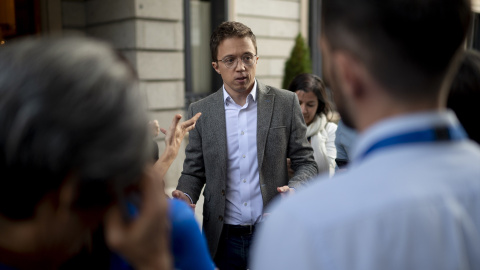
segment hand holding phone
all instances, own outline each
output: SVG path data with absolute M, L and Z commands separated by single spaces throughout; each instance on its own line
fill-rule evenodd
M 148 165 L 140 184 L 139 192 L 132 192 L 127 194 L 124 200 L 113 206 L 108 210 L 105 220 L 105 238 L 108 246 L 114 251 L 120 254 L 136 269 L 148 268 L 153 269 L 170 269 L 172 264 L 169 246 L 170 225 L 167 212 L 168 204 L 167 200 L 164 196 L 160 196 L 161 186 L 161 182 L 151 165 Z

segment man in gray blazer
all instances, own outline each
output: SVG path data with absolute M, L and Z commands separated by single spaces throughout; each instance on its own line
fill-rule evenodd
M 212 34 L 210 44 L 213 68 L 221 75 L 224 83 L 223 87 L 208 97 L 190 105 L 188 113 L 189 118 L 201 111 L 203 117 L 197 121 L 195 129 L 191 131 L 182 173 L 177 188 L 171 195 L 186 201 L 194 206 L 204 185 L 203 229 L 213 258 L 220 269 L 246 269 L 250 244 L 256 224 L 263 220 L 265 210 L 271 200 L 280 193 L 289 194 L 317 174 L 317 167 L 313 157 L 313 151 L 306 138 L 306 127 L 296 94 L 265 85 L 255 79 L 256 64 L 258 59 L 255 36 L 249 27 L 237 22 L 223 22 Z M 291 165 L 296 173 L 289 181 L 286 161 L 289 157 L 291 161 Z

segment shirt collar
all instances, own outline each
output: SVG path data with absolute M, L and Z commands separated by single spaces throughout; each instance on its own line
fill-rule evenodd
M 256 101 L 256 95 L 257 83 L 256 79 L 255 79 L 253 87 L 251 91 L 247 97 L 247 100 L 250 95 L 252 99 L 254 101 Z M 225 87 L 225 85 L 222 86 L 223 90 L 224 104 L 226 105 L 228 101 L 228 100 L 232 100 L 233 103 L 233 100 L 226 90 Z
M 449 110 L 445 110 L 443 111 L 430 111 L 399 116 L 383 120 L 373 125 L 358 136 L 353 148 L 352 151 L 352 160 L 358 159 L 361 153 L 362 153 L 370 146 L 380 140 L 389 137 L 404 133 L 441 125 L 453 126 L 460 125 L 453 111 Z

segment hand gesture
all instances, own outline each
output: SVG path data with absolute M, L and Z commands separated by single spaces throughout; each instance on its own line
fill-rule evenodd
M 172 193 L 172 195 L 173 197 L 181 200 L 185 202 L 195 211 L 196 204 L 192 204 L 191 200 L 185 195 L 185 193 L 179 190 L 174 190 Z
M 161 128 L 160 129 L 161 132 L 166 135 L 165 140 L 165 146 L 166 144 L 165 152 L 176 157 L 182 141 L 187 132 L 194 129 L 196 122 L 202 114 L 198 113 L 190 119 L 180 124 L 179 122 L 183 115 L 177 114 L 175 115 L 170 126 L 168 130 Z
M 151 131 L 152 137 L 154 138 L 158 136 L 160 131 L 160 129 L 159 124 L 157 120 L 153 120 L 148 122 L 149 126 L 149 127 Z
M 291 195 L 295 194 L 295 189 L 290 187 L 286 185 L 282 187 L 277 187 L 277 191 L 280 193 L 282 198 L 284 198 Z

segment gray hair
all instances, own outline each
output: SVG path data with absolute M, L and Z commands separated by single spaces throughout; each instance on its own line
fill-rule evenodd
M 31 38 L 0 47 L 0 170 L 2 174 L 0 181 L 0 214 L 15 219 L 22 219 L 31 217 L 39 200 L 49 192 L 58 188 L 69 175 L 78 180 L 77 206 L 84 208 L 109 205 L 117 193 L 137 182 L 150 156 L 146 113 L 138 96 L 136 77 L 124 60 L 107 45 L 101 42 L 85 38 L 75 37 L 64 38 L 52 37 L 39 39 Z

